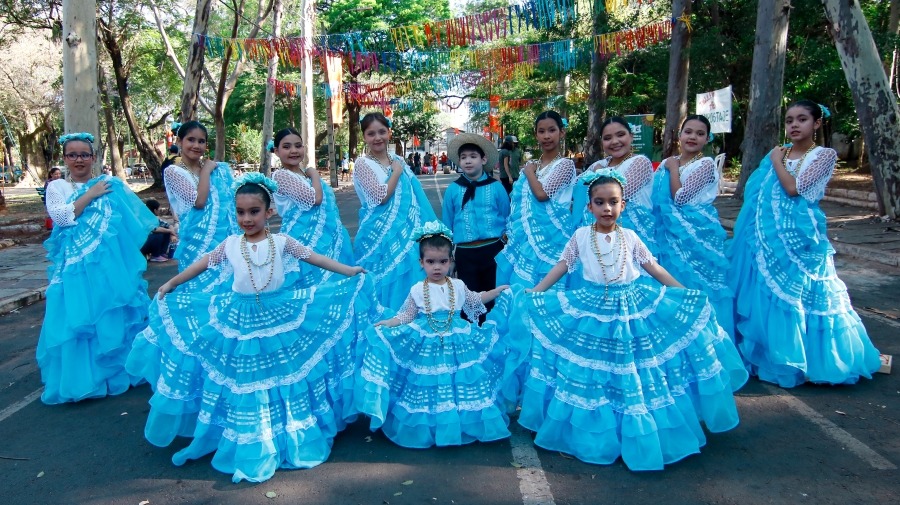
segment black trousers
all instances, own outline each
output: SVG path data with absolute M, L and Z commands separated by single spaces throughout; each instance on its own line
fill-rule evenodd
M 153 232 L 149 236 L 143 247 L 141 249 L 142 254 L 147 255 L 149 254 L 151 257 L 160 256 L 165 256 L 168 250 L 171 237 L 171 235 L 167 233 L 162 233 Z
M 496 277 L 497 265 L 494 257 L 503 249 L 504 244 L 498 239 L 496 242 L 477 247 L 466 247 L 458 246 L 455 251 L 455 258 L 457 277 L 464 282 L 469 290 L 477 292 L 488 291 L 496 287 Z M 485 305 L 489 312 L 494 304 L 493 300 Z M 481 316 L 479 323 L 484 322 L 484 316 Z
M 500 181 L 501 183 L 506 190 L 508 194 L 510 194 L 512 190 L 512 183 L 511 179 L 502 177 L 501 176 Z

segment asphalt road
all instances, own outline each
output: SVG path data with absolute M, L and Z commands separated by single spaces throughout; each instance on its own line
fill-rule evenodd
M 211 467 L 209 457 L 175 468 L 169 457 L 188 442 L 180 439 L 170 448 L 155 448 L 142 437 L 151 391 L 145 384 L 120 396 L 59 406 L 46 406 L 36 399 L 42 385 L 33 355 L 46 305 L 42 302 L 0 318 L 0 504 L 278 504 L 654 504 L 900 504 L 900 370 L 850 387 L 804 386 L 787 391 L 751 381 L 737 394 L 741 425 L 725 434 L 710 435 L 702 453 L 654 473 L 630 473 L 621 462 L 608 466 L 589 465 L 563 455 L 533 448 L 530 435 L 517 428 L 509 441 L 442 449 L 410 450 L 395 446 L 378 433 L 371 433 L 362 419 L 337 437 L 330 461 L 312 470 L 278 471 L 273 479 L 261 484 L 235 484 Z M 875 264 L 839 258 L 838 268 L 877 347 L 883 352 L 900 356 L 900 321 L 878 313 L 897 314 L 900 297 L 900 271 Z M 345 225 L 355 234 L 357 201 L 352 189 L 337 193 Z M 151 264 L 147 274 L 151 292 L 175 272 L 175 266 Z M 422 177 L 436 210 L 440 208 L 438 192 L 456 176 Z

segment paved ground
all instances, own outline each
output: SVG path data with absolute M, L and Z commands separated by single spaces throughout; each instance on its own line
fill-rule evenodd
M 742 424 L 729 433 L 710 435 L 702 453 L 671 466 L 662 472 L 632 473 L 619 463 L 609 466 L 588 465 L 557 453 L 533 449 L 530 435 L 517 428 L 511 441 L 420 451 L 397 448 L 378 433 L 370 433 L 363 419 L 338 436 L 330 461 L 312 470 L 280 471 L 265 484 L 231 484 L 230 477 L 212 469 L 207 458 L 174 468 L 169 457 L 187 443 L 184 439 L 167 448 L 152 447 L 142 436 L 151 391 L 144 385 L 117 397 L 52 407 L 33 400 L 40 394 L 40 377 L 34 361 L 34 350 L 45 309 L 43 301 L 0 317 L 0 486 L 5 504 L 167 504 L 174 503 L 251 504 L 299 503 L 316 504 L 755 504 L 767 503 L 874 504 L 900 502 L 900 371 L 849 387 L 802 387 L 786 391 L 751 381 L 737 394 Z M 874 341 L 882 352 L 900 356 L 898 304 L 900 297 L 900 269 L 838 255 L 838 268 Z M 338 195 L 344 220 L 353 235 L 356 225 L 356 197 L 351 190 Z M 151 292 L 176 272 L 173 264 L 151 264 L 147 274 Z M 451 181 L 454 176 L 421 179 L 435 206 L 439 208 L 438 190 Z

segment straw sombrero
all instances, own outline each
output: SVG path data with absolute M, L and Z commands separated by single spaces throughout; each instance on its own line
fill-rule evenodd
M 487 160 L 485 167 L 486 170 L 491 170 L 496 167 L 499 160 L 499 152 L 492 142 L 481 135 L 470 133 L 460 133 L 453 138 L 449 143 L 448 148 L 448 156 L 454 164 L 459 165 L 459 149 L 462 145 L 471 143 L 480 147 L 483 151 Z

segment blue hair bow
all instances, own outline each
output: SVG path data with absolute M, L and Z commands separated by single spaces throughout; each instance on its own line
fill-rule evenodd
M 82 141 L 92 144 L 94 143 L 94 137 L 92 134 L 85 132 L 81 132 L 77 133 L 72 133 L 61 136 L 58 141 L 59 145 L 64 145 L 66 142 L 75 140 Z

